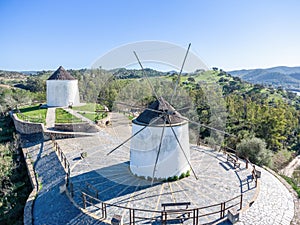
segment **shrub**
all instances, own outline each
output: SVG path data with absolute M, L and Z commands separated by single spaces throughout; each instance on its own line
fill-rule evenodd
M 300 187 L 298 187 L 297 182 L 292 178 L 282 175 L 281 175 L 291 186 L 296 192 L 298 196 L 299 199 L 300 197 Z
M 179 178 L 179 179 L 183 179 L 186 175 L 185 173 L 182 173 Z
M 292 152 L 287 150 L 286 148 L 275 153 L 272 158 L 272 166 L 271 166 L 273 170 L 278 171 L 288 165 L 292 158 Z
M 167 180 L 169 182 L 171 182 L 172 181 L 172 177 L 168 177 Z
M 266 149 L 266 144 L 264 140 L 255 137 L 253 138 L 247 138 L 242 140 L 237 146 L 237 153 L 239 157 L 246 158 L 250 160 L 250 162 L 251 162 L 260 166 L 264 165 L 269 166 L 271 161 L 272 153 L 270 150 Z
M 189 177 L 190 175 L 190 171 L 189 169 L 186 173 L 186 177 Z

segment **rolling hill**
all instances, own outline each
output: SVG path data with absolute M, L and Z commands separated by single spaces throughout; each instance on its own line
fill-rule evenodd
M 252 83 L 261 84 L 267 84 L 272 85 L 276 87 L 281 86 L 287 89 L 295 89 L 300 90 L 300 67 L 292 67 L 278 66 L 280 67 L 276 67 L 264 69 L 237 70 L 228 72 L 229 73 L 233 76 L 235 76 Z

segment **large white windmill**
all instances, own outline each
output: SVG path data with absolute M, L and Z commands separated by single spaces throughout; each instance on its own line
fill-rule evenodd
M 178 92 L 177 89 L 181 80 L 181 76 L 185 62 L 189 53 L 190 45 L 189 45 L 184 58 L 182 66 L 173 88 L 173 92 L 169 102 L 166 101 L 162 96 L 158 96 L 145 72 L 143 67 L 136 53 L 134 53 L 139 64 L 143 72 L 144 76 L 152 90 L 153 95 L 155 95 L 155 101 L 146 108 L 132 123 L 132 135 L 127 139 L 108 153 L 109 155 L 129 141 L 130 141 L 130 169 L 133 174 L 148 179 L 159 179 L 157 180 L 164 179 L 171 177 L 178 176 L 191 170 L 197 180 L 198 178 L 190 162 L 189 124 L 190 123 L 208 128 L 221 133 L 226 134 L 226 133 L 209 126 L 192 121 L 179 113 L 180 110 L 175 109 L 172 105 L 173 100 Z M 131 104 L 124 104 L 127 108 Z M 138 106 L 131 106 L 136 108 Z
M 130 146 L 130 169 L 132 173 L 138 176 L 149 177 L 160 179 L 166 179 L 175 176 L 179 176 L 191 169 L 189 164 L 190 156 L 189 137 L 188 122 L 180 117 L 183 117 L 161 96 L 139 115 L 132 123 L 132 134 L 134 134 L 145 128 L 143 131 L 131 139 Z

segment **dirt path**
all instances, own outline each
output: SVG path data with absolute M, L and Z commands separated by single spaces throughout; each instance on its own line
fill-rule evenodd
M 292 175 L 295 169 L 300 166 L 300 155 L 299 155 L 291 161 L 285 168 L 280 171 L 280 173 L 281 173 L 286 176 L 291 177 L 292 177 Z

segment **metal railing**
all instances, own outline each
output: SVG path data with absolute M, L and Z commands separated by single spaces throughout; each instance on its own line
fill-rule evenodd
M 242 208 L 243 198 L 242 194 L 223 202 L 216 204 L 203 207 L 188 209 L 184 209 L 160 210 L 150 210 L 134 208 L 127 207 L 113 204 L 109 203 L 103 202 L 97 198 L 88 194 L 84 192 L 81 192 L 82 199 L 83 203 L 83 208 L 86 209 L 90 206 L 94 207 L 93 211 L 95 212 L 95 209 L 101 211 L 101 219 L 106 219 L 108 213 L 107 211 L 111 209 L 116 208 L 128 210 L 129 214 L 129 224 L 134 225 L 137 219 L 148 220 L 160 220 L 162 224 L 166 224 L 170 220 L 174 220 L 174 215 L 176 219 L 180 218 L 185 219 L 192 219 L 194 225 L 198 225 L 201 217 L 212 215 L 219 214 L 218 218 L 221 219 L 225 218 L 226 214 L 226 211 L 234 207 L 239 206 L 239 210 L 243 209 Z M 150 216 L 140 216 L 139 213 L 147 213 L 152 215 Z M 204 213 L 202 212 L 209 209 L 213 212 Z M 216 210 L 212 209 L 216 208 Z
M 74 192 L 73 188 L 73 184 L 70 181 L 70 164 L 62 150 L 55 139 L 54 135 L 52 134 L 50 134 L 50 137 L 55 151 L 58 157 L 58 158 L 62 165 L 66 173 L 66 178 L 65 185 L 66 183 L 66 188 L 69 188 L 69 191 L 72 197 L 73 197 Z
M 178 218 L 185 219 L 192 219 L 192 225 L 198 225 L 201 218 L 212 215 L 218 215 L 217 218 L 221 219 L 225 218 L 227 210 L 237 206 L 240 211 L 243 205 L 243 194 L 242 194 L 220 203 L 202 207 L 187 209 L 155 210 L 151 210 L 135 208 L 128 207 L 105 202 L 101 201 L 99 198 L 99 190 L 95 188 L 92 184 L 86 182 L 85 184 L 88 189 L 92 190 L 91 193 L 87 193 L 84 191 L 80 191 L 82 199 L 83 208 L 86 209 L 91 206 L 94 208 L 92 212 L 101 211 L 101 215 L 100 219 L 106 219 L 108 214 L 108 210 L 112 210 L 116 208 L 126 210 L 128 211 L 129 221 L 129 225 L 134 225 L 138 219 L 143 220 L 157 221 L 158 219 L 162 224 L 166 224 L 170 220 L 174 220 L 174 215 L 177 220 Z M 62 150 L 55 139 L 54 135 L 50 134 L 51 140 L 56 153 L 66 172 L 66 186 L 70 192 L 73 198 L 74 192 L 73 185 L 70 179 L 70 164 Z M 209 210 L 211 211 L 206 213 L 203 212 Z M 253 171 L 256 171 L 254 166 Z

